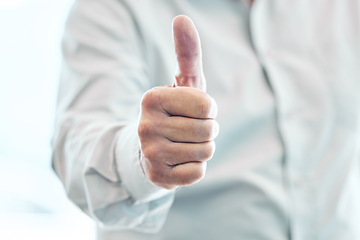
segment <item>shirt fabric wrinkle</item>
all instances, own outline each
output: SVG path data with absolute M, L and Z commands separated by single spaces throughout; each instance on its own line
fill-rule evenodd
M 98 222 L 98 239 L 157 239 L 209 239 L 340 240 L 359 240 L 360 200 L 360 130 L 360 66 L 360 1 L 331 0 L 327 1 L 274 1 L 257 0 L 250 6 L 248 1 L 170 1 L 166 0 L 148 1 L 113 0 L 93 1 L 78 0 L 71 11 L 64 36 L 64 62 L 59 94 L 56 129 L 53 140 L 53 167 L 63 182 L 70 199 Z M 137 134 L 137 124 L 141 98 L 146 91 L 155 86 L 172 86 L 176 65 L 171 26 L 172 18 L 183 13 L 193 19 L 201 38 L 203 57 L 203 67 L 207 82 L 207 93 L 217 101 L 220 130 L 213 159 L 209 161 L 205 178 L 197 184 L 171 191 L 159 188 L 147 180 L 140 166 L 139 157 L 140 144 Z

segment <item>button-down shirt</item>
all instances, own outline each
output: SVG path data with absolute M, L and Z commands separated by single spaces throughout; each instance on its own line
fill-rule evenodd
M 82 209 L 99 223 L 99 239 L 198 239 L 351 240 L 360 239 L 360 105 L 360 0 L 256 0 L 251 7 L 248 1 L 226 0 L 136 0 L 77 0 L 68 19 L 63 44 L 64 62 L 59 94 L 56 129 L 53 141 L 53 165 L 64 185 L 68 196 Z M 179 14 L 185 14 L 192 18 L 198 29 L 202 43 L 204 71 L 207 81 L 207 91 L 217 102 L 220 133 L 216 141 L 217 148 L 213 159 L 209 161 L 205 178 L 197 184 L 172 191 L 163 190 L 153 185 L 144 177 L 139 164 L 139 142 L 137 134 L 137 122 L 142 94 L 153 87 L 172 84 L 176 65 L 171 30 L 172 19 Z

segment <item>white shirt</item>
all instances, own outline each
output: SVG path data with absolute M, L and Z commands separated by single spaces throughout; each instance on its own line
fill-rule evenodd
M 64 63 L 59 95 L 56 129 L 53 141 L 53 166 L 63 182 L 69 198 L 99 223 L 99 239 L 200 239 L 349 240 L 360 239 L 360 128 L 360 0 L 354 0 L 286 0 L 256 0 L 250 9 L 249 2 L 232 0 L 153 0 L 78 0 L 71 11 L 64 36 Z M 207 91 L 217 102 L 220 133 L 216 141 L 217 148 L 213 159 L 209 161 L 206 177 L 198 184 L 173 191 L 162 190 L 146 180 L 139 165 L 139 147 L 137 133 L 137 121 L 142 94 L 153 87 L 172 84 L 176 65 L 171 32 L 171 20 L 178 14 L 185 14 L 192 18 L 199 32 L 202 43 L 204 70 L 207 81 Z

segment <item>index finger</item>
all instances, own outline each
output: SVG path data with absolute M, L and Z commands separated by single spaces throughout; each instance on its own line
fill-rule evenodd
M 170 88 L 164 87 L 161 95 L 159 95 L 159 103 L 162 108 L 165 112 L 171 116 L 180 116 L 192 118 L 203 119 L 213 119 L 216 117 L 218 109 L 215 100 L 207 94 L 201 90 L 195 88 L 189 87 L 184 87 Z

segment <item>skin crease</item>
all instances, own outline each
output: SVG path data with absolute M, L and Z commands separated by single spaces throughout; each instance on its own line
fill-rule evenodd
M 201 48 L 199 35 L 191 19 L 185 16 L 177 16 L 173 21 L 173 34 L 175 50 L 178 63 L 174 87 L 156 87 L 146 92 L 142 99 L 138 130 L 142 155 L 140 162 L 147 179 L 157 186 L 167 189 L 173 189 L 179 186 L 186 186 L 196 183 L 204 177 L 207 161 L 211 159 L 215 150 L 214 140 L 218 134 L 219 130 L 218 124 L 215 120 L 217 113 L 217 106 L 214 99 L 206 93 L 206 81 L 203 73 Z

